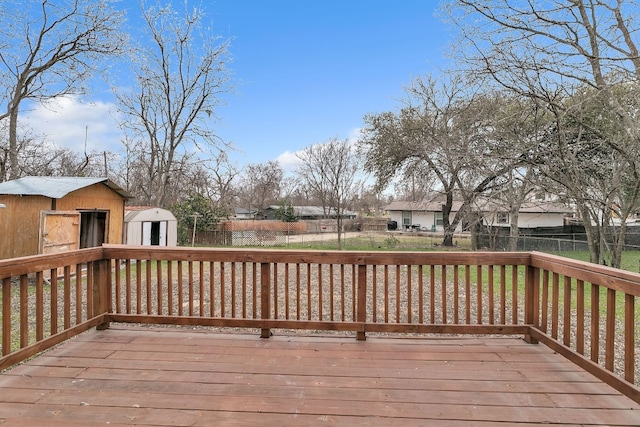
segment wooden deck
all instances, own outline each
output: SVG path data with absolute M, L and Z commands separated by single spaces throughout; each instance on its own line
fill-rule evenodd
M 91 330 L 0 375 L 0 424 L 22 426 L 146 425 L 150 426 L 199 425 L 421 425 L 456 426 L 509 424 L 610 425 L 640 425 L 640 406 L 542 345 L 532 345 L 515 338 L 441 338 L 368 337 L 366 342 L 358 342 L 353 337 L 281 335 L 262 340 L 257 334 L 232 334 L 201 330 L 166 328 L 148 328 L 114 325 L 106 331 Z

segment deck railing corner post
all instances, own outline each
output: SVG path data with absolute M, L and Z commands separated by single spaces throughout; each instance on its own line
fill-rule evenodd
M 265 262 L 260 264 L 261 295 L 260 293 L 261 306 L 260 315 L 262 320 L 270 320 L 270 315 L 271 307 L 270 303 L 271 299 L 271 266 L 269 262 Z M 261 338 L 268 338 L 271 336 L 271 332 L 270 328 L 261 327 Z
M 110 267 L 110 260 L 103 258 L 92 263 L 92 272 L 93 278 L 92 282 L 93 292 L 92 291 L 93 301 L 91 302 L 94 316 L 102 316 L 108 313 L 110 309 L 109 305 L 110 297 L 112 291 L 108 271 Z M 97 325 L 96 329 L 101 330 L 107 329 L 109 326 L 109 322 L 105 321 Z
M 539 322 L 539 270 L 530 264 L 526 266 L 525 280 L 524 323 L 530 327 L 536 327 Z M 537 344 L 538 340 L 528 333 L 523 337 L 527 343 L 533 344 Z
M 358 264 L 358 274 L 357 281 L 358 279 L 357 298 L 357 317 L 355 320 L 363 326 L 357 331 L 357 340 L 362 341 L 366 340 L 365 326 L 367 319 L 367 281 L 367 268 L 366 264 Z

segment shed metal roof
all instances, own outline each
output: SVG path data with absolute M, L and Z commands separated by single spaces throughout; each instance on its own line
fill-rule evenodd
M 42 196 L 54 199 L 59 199 L 74 191 L 96 184 L 101 183 L 107 186 L 124 198 L 132 197 L 122 188 L 108 179 L 103 177 L 59 177 L 37 176 L 29 176 L 13 180 L 0 183 L 0 195 Z

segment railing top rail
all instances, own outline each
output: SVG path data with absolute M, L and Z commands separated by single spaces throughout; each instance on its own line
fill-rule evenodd
M 103 245 L 105 257 L 113 259 L 143 259 L 189 261 L 262 262 L 291 263 L 351 264 L 360 265 L 528 265 L 530 261 L 530 254 L 522 252 L 451 252 L 447 251 L 413 252 L 378 251 L 373 252 L 361 251 L 280 250 L 276 249 L 213 248 L 171 247 L 117 245 Z
M 531 265 L 535 267 L 544 269 L 558 274 L 570 276 L 576 279 L 595 284 L 636 296 L 640 296 L 640 274 L 628 271 L 592 263 L 539 252 L 531 252 Z
M 90 248 L 50 254 L 44 255 L 37 255 L 0 260 L 0 278 L 24 275 L 53 268 L 99 260 L 104 258 L 104 253 L 101 247 Z

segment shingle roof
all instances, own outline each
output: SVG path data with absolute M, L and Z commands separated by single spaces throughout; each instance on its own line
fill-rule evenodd
M 74 191 L 96 184 L 101 183 L 107 186 L 126 199 L 131 197 L 126 191 L 111 181 L 107 178 L 85 177 L 45 177 L 30 176 L 0 183 L 0 194 L 7 195 L 19 195 L 26 196 L 30 195 L 37 196 L 43 196 L 55 199 L 59 199 Z

